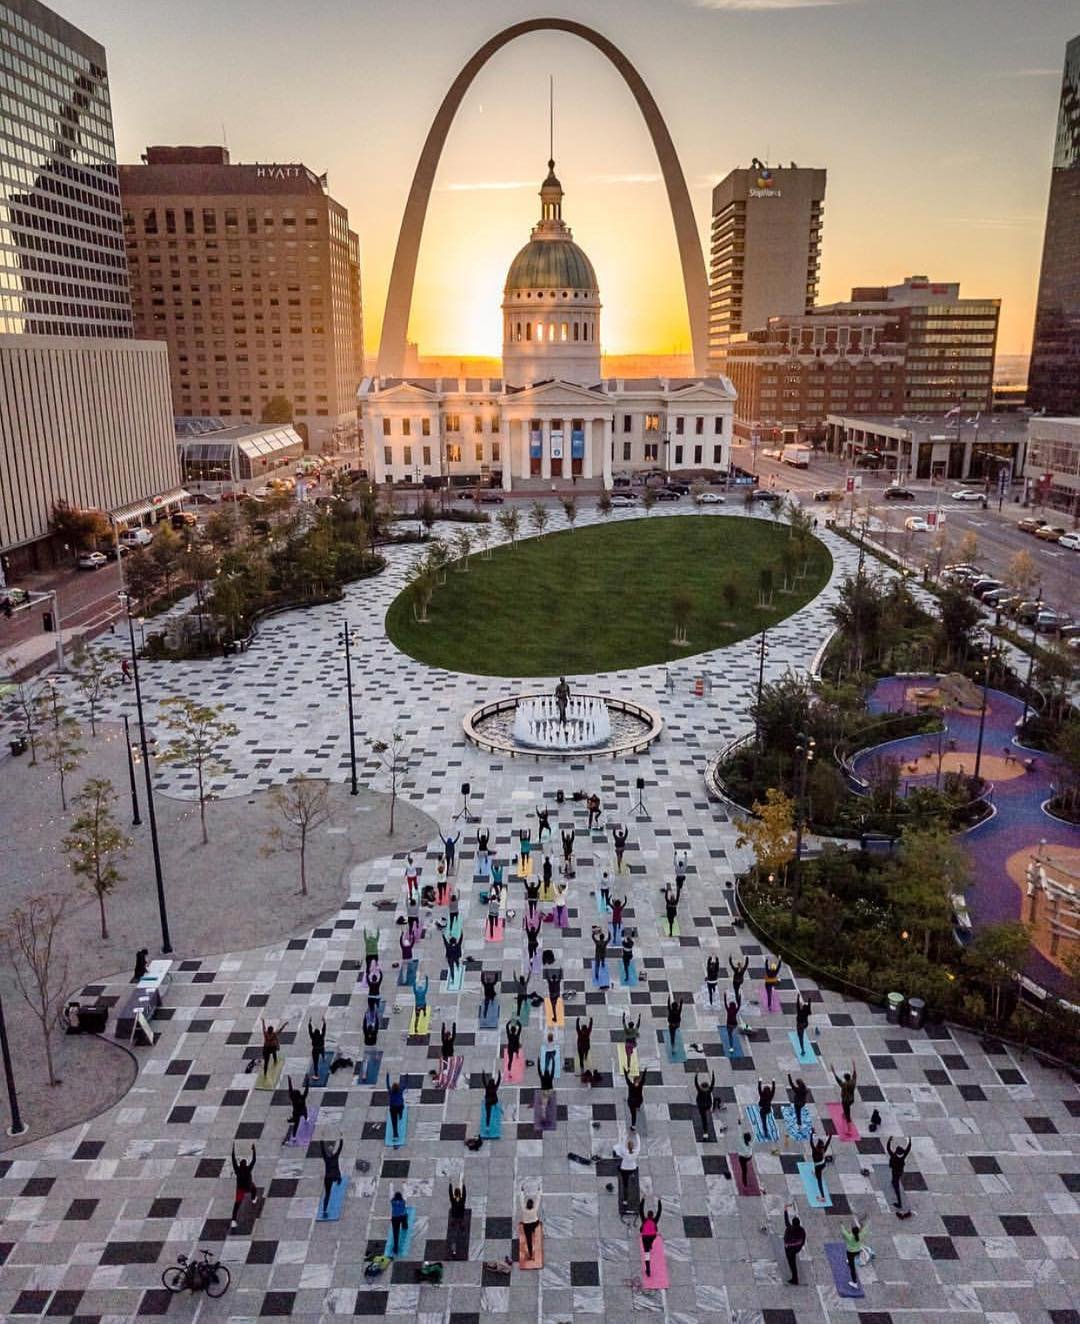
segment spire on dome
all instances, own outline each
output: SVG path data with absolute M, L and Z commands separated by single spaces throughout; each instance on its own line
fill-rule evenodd
M 564 194 L 561 183 L 554 173 L 554 159 L 549 157 L 548 166 L 548 174 L 541 187 L 540 196 L 542 205 L 541 216 L 541 222 L 556 222 L 561 223 L 561 205 Z

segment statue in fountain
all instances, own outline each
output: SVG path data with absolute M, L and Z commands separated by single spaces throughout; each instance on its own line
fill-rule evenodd
M 567 706 L 570 700 L 570 689 L 564 677 L 560 677 L 560 681 L 555 690 L 555 701 L 558 708 L 558 721 L 565 726 L 567 713 Z

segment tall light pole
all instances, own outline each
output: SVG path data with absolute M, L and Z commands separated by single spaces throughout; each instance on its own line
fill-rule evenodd
M 795 884 L 793 896 L 793 916 L 797 917 L 798 907 L 801 894 L 801 857 L 802 843 L 806 813 L 806 789 L 809 763 L 813 760 L 816 742 L 813 738 L 800 734 L 795 752 L 800 759 L 798 798 L 796 808 L 796 823 L 795 858 L 794 862 Z
M 982 685 L 983 693 L 978 734 L 974 776 L 975 782 L 979 781 L 986 714 L 988 705 L 988 691 L 990 671 L 993 655 L 993 642 L 992 638 L 987 641 L 985 656 L 986 662 Z
M 347 619 L 343 631 L 345 651 L 348 709 L 349 740 L 351 777 L 351 795 L 356 796 L 358 792 L 353 687 L 351 663 L 351 633 Z
M 760 749 L 761 739 L 761 706 L 763 689 L 765 657 L 769 654 L 766 639 L 767 632 L 763 629 L 759 641 L 759 663 L 756 698 L 756 705 L 757 715 L 755 723 L 755 744 Z
M 173 951 L 172 947 L 168 919 L 156 818 L 151 768 L 145 725 L 133 621 L 130 611 L 131 600 L 129 594 L 121 594 L 121 599 L 128 621 L 131 658 L 139 725 L 140 745 L 144 770 L 148 815 L 151 837 L 162 940 L 162 952 L 167 955 Z
M 131 742 L 128 716 L 124 712 L 123 719 L 128 766 L 132 807 L 132 826 L 141 826 L 136 782 L 134 752 Z
M 1036 602 L 1036 608 L 1032 623 L 1032 637 L 1031 650 L 1029 656 L 1029 665 L 1023 700 L 1023 710 L 1019 733 L 1022 740 L 1026 723 L 1029 705 L 1029 696 L 1032 689 L 1033 673 L 1037 649 L 1038 619 L 1043 606 L 1040 583 L 1039 595 Z
M 8 1135 L 14 1137 L 25 1133 L 28 1128 L 21 1118 L 16 1089 L 3 1009 L 2 997 L 0 997 L 0 1053 L 2 1057 L 12 1125 L 7 1130 Z

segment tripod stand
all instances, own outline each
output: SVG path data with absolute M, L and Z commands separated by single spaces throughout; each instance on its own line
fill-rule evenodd
M 643 800 L 643 794 L 644 784 L 643 780 L 639 779 L 637 788 L 638 792 L 638 796 L 637 801 L 633 808 L 634 816 L 648 818 L 649 820 L 650 816 Z
M 466 824 L 478 821 L 471 813 L 469 803 L 470 787 L 468 783 L 462 784 L 462 792 L 463 804 L 461 809 L 457 813 L 453 815 L 453 821 L 457 821 L 463 818 Z

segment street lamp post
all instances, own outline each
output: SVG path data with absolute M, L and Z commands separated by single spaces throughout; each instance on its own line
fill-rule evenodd
M 129 775 L 132 810 L 132 826 L 141 826 L 138 800 L 133 747 L 131 743 L 128 715 L 124 713 L 123 718 Z
M 794 862 L 795 884 L 793 900 L 793 914 L 797 914 L 801 890 L 801 857 L 802 843 L 806 814 L 806 789 L 809 763 L 813 760 L 816 741 L 804 735 L 800 735 L 796 753 L 801 760 L 800 765 L 798 800 L 796 808 L 796 823 L 795 858 Z
M 3 1010 L 2 996 L 0 999 L 0 1053 L 2 1057 L 12 1125 L 7 1130 L 8 1135 L 14 1137 L 25 1133 L 28 1128 L 21 1118 Z
M 173 950 L 170 937 L 159 841 L 158 837 L 150 760 L 146 733 L 133 620 L 130 611 L 130 595 L 124 594 L 122 598 L 128 621 L 131 658 L 139 725 L 140 745 L 143 762 L 148 813 L 154 864 L 163 953 L 168 955 Z
M 767 631 L 763 629 L 759 641 L 759 665 L 756 698 L 755 744 L 759 749 L 761 742 L 761 707 L 763 687 L 765 659 L 768 653 L 766 638 Z
M 351 634 L 347 620 L 343 632 L 345 651 L 348 706 L 349 739 L 351 779 L 351 795 L 356 796 L 358 792 L 353 688 L 351 662 Z
M 1029 656 L 1029 665 L 1023 699 L 1023 710 L 1019 733 L 1022 740 L 1027 718 L 1029 705 L 1029 696 L 1032 690 L 1033 674 L 1036 656 L 1038 628 L 1038 621 L 1043 605 L 1040 585 L 1040 592 L 1036 602 L 1036 608 L 1032 623 L 1032 633 L 1031 650 Z
M 993 655 L 993 643 L 992 639 L 987 642 L 985 657 L 986 661 L 982 685 L 983 693 L 977 743 L 976 757 L 974 771 L 974 781 L 979 781 L 986 714 L 988 705 L 988 691 L 990 671 Z

